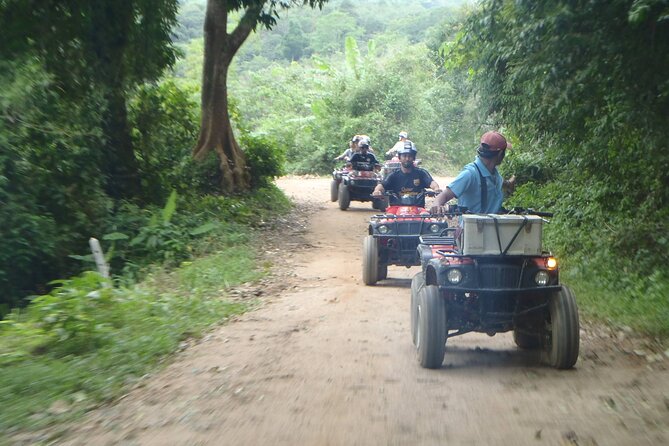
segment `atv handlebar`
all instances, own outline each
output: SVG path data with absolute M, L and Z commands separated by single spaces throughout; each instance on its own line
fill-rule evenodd
M 415 195 L 411 195 L 407 194 L 401 195 L 391 191 L 385 191 L 380 195 L 372 195 L 373 197 L 378 198 L 382 198 L 393 197 L 398 199 L 402 199 L 404 197 L 415 197 L 417 200 L 422 198 L 425 196 L 429 197 L 433 197 L 437 195 L 441 191 L 436 191 L 429 188 L 425 188 L 422 192 L 418 193 Z

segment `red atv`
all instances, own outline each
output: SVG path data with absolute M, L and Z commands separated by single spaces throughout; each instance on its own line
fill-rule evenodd
M 348 209 L 351 201 L 372 201 L 372 208 L 385 211 L 385 201 L 381 199 L 376 198 L 371 195 L 374 189 L 381 179 L 380 174 L 375 171 L 376 167 L 364 162 L 356 162 L 352 164 L 348 162 L 345 167 L 341 169 L 335 169 L 333 172 L 333 179 L 331 183 L 331 201 L 338 201 L 339 207 L 342 211 Z
M 542 225 L 551 214 L 516 208 L 511 214 L 469 214 L 458 211 L 440 217 L 449 222 L 446 229 L 435 234 L 422 236 L 418 250 L 423 269 L 411 281 L 411 325 L 412 337 L 421 366 L 428 368 L 440 368 L 444 359 L 447 339 L 470 332 L 481 332 L 492 336 L 497 333 L 513 331 L 515 344 L 521 349 L 541 349 L 546 362 L 557 369 L 569 369 L 576 363 L 579 352 L 579 317 L 575 298 L 570 289 L 560 283 L 557 259 L 541 247 Z
M 420 235 L 440 234 L 448 227 L 444 219 L 433 218 L 423 206 L 425 196 L 434 196 L 434 191 L 426 190 L 420 194 L 399 196 L 393 193 L 386 193 L 385 198 L 390 200 L 390 205 L 386 210 L 385 214 L 376 215 L 371 217 L 368 228 L 368 234 L 363 241 L 363 282 L 367 285 L 374 285 L 378 280 L 386 279 L 388 265 L 416 266 L 421 264 L 417 251 Z

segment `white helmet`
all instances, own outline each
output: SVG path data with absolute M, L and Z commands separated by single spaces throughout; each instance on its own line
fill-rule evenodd
M 401 131 L 399 134 L 399 139 L 406 138 L 404 139 L 408 138 L 408 133 L 405 131 Z

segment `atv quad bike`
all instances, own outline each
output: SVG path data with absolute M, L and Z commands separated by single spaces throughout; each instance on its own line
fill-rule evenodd
M 468 214 L 456 213 L 444 215 L 443 219 L 459 222 L 434 235 L 423 235 L 418 250 L 423 269 L 412 279 L 411 294 L 411 331 L 419 362 L 424 368 L 440 368 L 444 359 L 447 339 L 470 332 L 481 332 L 492 336 L 497 333 L 513 331 L 515 344 L 522 349 L 541 349 L 544 361 L 559 370 L 574 367 L 579 353 L 579 316 L 575 298 L 571 290 L 560 283 L 557 259 L 541 248 L 541 230 L 544 218 L 552 215 L 517 208 L 513 214 Z
M 372 197 L 371 194 L 381 179 L 381 175 L 374 171 L 375 166 L 362 162 L 356 162 L 354 163 L 348 163 L 343 169 L 333 170 L 333 179 L 331 183 L 331 201 L 338 201 L 339 207 L 342 211 L 348 209 L 351 201 L 372 202 L 372 207 L 381 211 L 385 210 L 385 201 Z
M 434 191 L 426 190 L 420 194 L 399 196 L 393 193 L 386 193 L 384 198 L 390 199 L 390 205 L 384 214 L 375 215 L 371 217 L 368 227 L 368 234 L 363 241 L 363 282 L 367 285 L 373 285 L 379 280 L 387 279 L 387 265 L 399 265 L 408 267 L 420 265 L 420 259 L 417 253 L 420 235 L 439 234 L 447 227 L 443 219 L 433 218 L 426 209 L 422 206 L 425 196 L 434 196 Z

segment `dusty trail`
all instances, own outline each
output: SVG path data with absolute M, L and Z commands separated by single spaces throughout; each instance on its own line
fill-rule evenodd
M 370 203 L 355 203 L 344 213 L 329 201 L 329 179 L 281 179 L 278 184 L 297 201 L 311 202 L 316 211 L 305 235 L 307 248 L 289 247 L 293 257 L 273 256 L 295 275 L 286 279 L 289 290 L 267 298 L 267 305 L 213 331 L 207 338 L 176 356 L 172 364 L 113 405 L 96 410 L 56 440 L 55 444 L 194 445 L 412 445 L 416 444 L 493 445 L 648 445 L 669 444 L 669 375 L 666 358 L 656 357 L 655 363 L 614 346 L 598 329 L 583 329 L 580 359 L 573 371 L 556 371 L 537 364 L 535 354 L 517 350 L 509 334 L 490 336 L 471 334 L 449 340 L 444 367 L 439 370 L 422 370 L 415 359 L 409 332 L 409 280 L 418 268 L 390 267 L 389 279 L 372 288 L 361 284 L 361 242 L 371 210 Z

